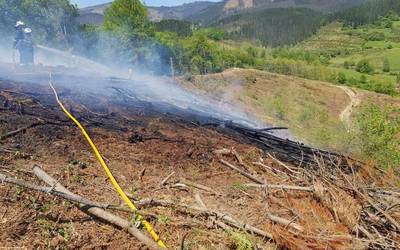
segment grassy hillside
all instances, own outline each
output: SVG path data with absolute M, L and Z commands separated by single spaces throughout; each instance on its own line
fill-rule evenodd
M 341 83 L 368 89 L 367 84 L 376 86 L 383 85 L 380 87 L 394 90 L 398 87 L 400 70 L 400 39 L 400 22 L 397 16 L 378 19 L 375 23 L 354 28 L 346 27 L 339 23 L 332 23 L 322 28 L 316 35 L 297 46 L 296 49 L 310 52 L 321 56 L 325 56 L 325 65 L 340 72 L 342 75 Z M 364 69 L 359 66 L 363 63 L 368 65 L 369 69 Z M 360 80 L 364 77 L 364 83 Z M 379 92 L 390 93 L 383 91 L 377 91 Z M 370 88 L 372 91 L 377 89 Z
M 382 133 L 374 133 L 368 129 L 381 129 L 381 124 L 377 123 L 377 116 L 367 117 L 378 114 L 365 111 L 370 107 L 384 108 L 388 105 L 395 109 L 400 109 L 400 99 L 371 92 L 333 85 L 328 83 L 275 74 L 254 70 L 232 69 L 221 73 L 194 77 L 183 83 L 188 87 L 204 93 L 220 101 L 229 102 L 240 105 L 245 111 L 270 124 L 288 126 L 292 134 L 299 139 L 315 146 L 335 150 L 367 159 L 366 151 L 376 146 Z M 382 164 L 400 163 L 400 154 L 386 149 L 381 144 L 379 149 L 374 149 L 378 160 Z M 396 148 L 400 145 L 393 140 L 400 131 L 400 125 L 393 126 L 394 132 L 389 135 L 385 130 L 385 143 L 394 142 Z M 376 137 L 366 145 L 366 141 L 359 137 L 362 133 L 364 137 L 372 138 Z M 381 155 L 385 155 L 385 160 L 378 159 Z M 360 123 L 360 116 L 364 116 L 362 125 Z M 385 120 L 381 117 L 385 123 L 389 125 L 389 119 Z M 364 129 L 360 132 L 361 125 Z M 398 113 L 394 116 L 399 117 Z
M 339 119 L 339 115 L 345 108 L 350 101 L 348 97 L 340 88 L 319 82 L 312 81 L 254 70 L 248 70 L 232 69 L 219 74 L 195 77 L 192 82 L 192 86 L 205 91 L 205 93 L 211 93 L 216 99 L 226 100 L 241 104 L 243 108 L 265 122 L 277 125 L 289 126 L 294 135 L 315 145 L 324 147 L 341 148 L 347 143 L 338 146 L 339 142 L 338 138 L 328 138 L 328 134 L 335 134 L 338 136 L 346 132 L 345 127 Z M 329 96 L 334 98 L 326 98 Z M 325 126 L 329 123 L 329 127 Z

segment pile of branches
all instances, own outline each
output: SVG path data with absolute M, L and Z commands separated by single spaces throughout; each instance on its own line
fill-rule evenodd
M 145 115 L 164 117 L 202 126 L 212 127 L 223 133 L 228 134 L 240 141 L 253 143 L 267 152 L 276 154 L 281 159 L 303 167 L 315 167 L 319 165 L 337 166 L 348 171 L 352 168 L 358 168 L 361 163 L 349 157 L 333 152 L 314 148 L 293 140 L 281 138 L 274 135 L 274 131 L 288 128 L 282 127 L 274 127 L 258 129 L 245 124 L 251 124 L 251 122 L 243 121 L 224 120 L 197 109 L 188 108 L 184 109 L 168 103 L 154 101 L 152 102 L 144 101 L 132 91 L 125 89 L 113 87 L 117 94 L 114 99 L 115 104 L 122 106 L 129 106 L 134 109 L 140 106 Z
M 89 125 L 113 130 L 124 131 L 124 126 L 141 122 L 129 119 L 121 113 L 109 112 L 107 107 L 119 108 L 130 114 L 160 117 L 190 125 L 211 127 L 235 137 L 239 140 L 246 140 L 256 144 L 266 151 L 268 156 L 280 167 L 272 167 L 258 159 L 251 163 L 245 162 L 235 150 L 221 149 L 214 152 L 219 158 L 220 164 L 250 180 L 243 186 L 256 189 L 267 199 L 272 199 L 267 194 L 273 190 L 288 192 L 306 192 L 330 210 L 335 220 L 346 226 L 351 233 L 350 235 L 330 236 L 315 236 L 308 234 L 307 229 L 297 217 L 291 219 L 278 216 L 272 212 L 268 214 L 268 218 L 273 223 L 281 226 L 285 229 L 277 232 L 262 230 L 243 220 L 233 217 L 225 212 L 212 209 L 199 196 L 195 197 L 197 205 L 179 203 L 169 200 L 157 200 L 150 198 L 136 201 L 138 207 L 144 209 L 154 207 L 169 207 L 194 217 L 202 216 L 212 221 L 216 227 L 224 229 L 234 228 L 250 232 L 267 240 L 272 240 L 282 247 L 290 247 L 293 242 L 300 244 L 311 241 L 346 242 L 355 240 L 364 243 L 371 249 L 399 249 L 400 190 L 394 188 L 380 187 L 374 176 L 362 177 L 363 168 L 356 164 L 351 164 L 347 157 L 325 151 L 319 150 L 288 140 L 279 138 L 270 133 L 270 129 L 255 129 L 230 121 L 219 120 L 197 110 L 183 109 L 166 103 L 148 102 L 132 97 L 132 93 L 119 89 L 115 98 L 105 100 L 95 96 L 88 98 L 75 97 L 67 91 L 61 91 L 61 96 L 64 100 L 68 97 L 68 106 L 76 117 Z M 110 214 L 107 210 L 115 210 L 129 212 L 126 208 L 118 205 L 98 203 L 76 195 L 67 190 L 50 176 L 36 167 L 33 172 L 48 185 L 39 186 L 2 174 L 0 176 L 0 181 L 56 196 L 73 202 L 83 211 L 124 228 L 147 246 L 157 249 L 156 245 L 144 234 L 125 220 Z M 0 141 L 32 127 L 48 123 L 61 126 L 68 126 L 69 122 L 60 111 L 50 92 L 13 91 L 9 89 L 0 89 L 0 109 L 35 117 L 38 121 L 1 136 Z M 213 188 L 181 179 L 173 181 L 173 172 L 160 182 L 162 187 L 191 188 L 218 196 L 224 196 Z M 275 176 L 280 183 L 269 184 L 264 176 Z M 264 172 L 255 174 L 250 165 L 262 168 Z M 236 158 L 237 165 L 226 159 Z M 306 249 L 312 245 L 305 245 Z

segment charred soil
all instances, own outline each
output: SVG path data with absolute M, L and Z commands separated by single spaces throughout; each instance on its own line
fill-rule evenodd
M 70 90 L 60 88 L 61 98 L 76 117 L 84 124 L 105 158 L 116 178 L 127 193 L 138 204 L 148 199 L 163 200 L 164 204 L 150 203 L 140 206 L 140 212 L 152 225 L 170 249 L 360 249 L 369 248 L 394 249 L 399 247 L 400 200 L 399 179 L 389 171 L 385 173 L 367 165 L 348 161 L 345 168 L 337 164 L 316 159 L 314 166 L 295 164 L 272 149 L 267 150 L 248 140 L 224 132 L 220 129 L 203 125 L 165 113 L 147 112 L 148 104 L 134 107 L 122 105 L 107 98 L 77 95 Z M 33 166 L 38 165 L 74 193 L 94 201 L 117 205 L 123 205 L 81 133 L 64 115 L 57 105 L 48 86 L 0 81 L 0 174 L 42 185 L 32 172 Z M 24 247 L 30 249 L 56 248 L 61 249 L 83 248 L 90 249 L 135 249 L 144 248 L 139 242 L 125 231 L 85 214 L 71 202 L 9 184 L 3 182 L 0 186 L 0 247 Z M 130 221 L 135 222 L 135 217 L 131 212 L 111 211 Z M 195 211 L 189 207 L 202 207 L 199 196 L 210 213 Z M 246 230 L 250 225 L 269 235 L 263 237 L 251 230 Z M 221 214 L 234 218 L 237 223 L 228 223 Z M 241 173 L 227 166 L 230 164 L 239 169 Z M 254 179 L 262 181 L 257 184 Z

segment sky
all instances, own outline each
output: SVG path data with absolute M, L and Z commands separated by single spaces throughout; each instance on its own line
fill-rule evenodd
M 179 5 L 185 3 L 194 2 L 197 0 L 141 0 L 143 1 L 149 6 L 162 6 L 160 5 L 168 6 L 172 6 Z M 84 7 L 89 6 L 110 2 L 112 0 L 71 0 L 72 3 L 76 4 L 80 7 Z M 206 0 L 216 2 L 221 0 Z

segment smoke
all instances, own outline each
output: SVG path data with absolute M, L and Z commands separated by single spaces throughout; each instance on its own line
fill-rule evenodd
M 159 75 L 160 72 L 164 72 L 171 67 L 161 60 L 160 47 L 151 42 L 141 42 L 139 50 L 145 50 L 146 58 L 142 61 L 138 59 L 137 50 L 128 55 L 125 49 L 118 49 L 119 39 L 101 32 L 94 43 L 90 45 L 90 50 L 85 51 L 85 56 L 77 55 L 87 45 L 85 39 L 75 38 L 70 50 L 60 50 L 36 44 L 35 51 L 35 66 L 28 68 L 14 66 L 18 58 L 18 53 L 14 53 L 10 47 L 0 46 L 0 78 L 36 84 L 46 84 L 48 80 L 48 73 L 52 72 L 55 86 L 72 89 L 89 95 L 93 94 L 106 96 L 108 98 L 115 98 L 116 92 L 112 89 L 115 87 L 126 90 L 140 100 L 158 105 L 163 103 L 174 106 L 182 110 L 190 110 L 190 112 L 202 114 L 219 120 L 230 121 L 254 128 L 263 128 L 268 126 L 227 101 L 217 101 L 182 88 L 179 84 L 171 79 L 168 74 Z M 287 135 L 281 134 L 281 136 L 287 137 Z

